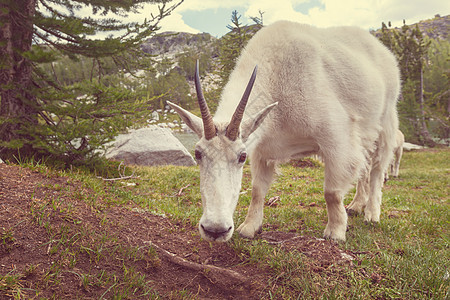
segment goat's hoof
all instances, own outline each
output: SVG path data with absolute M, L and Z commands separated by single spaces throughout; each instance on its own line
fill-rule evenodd
M 372 226 L 375 226 L 379 224 L 379 221 L 377 221 L 365 219 L 364 222 L 364 224 Z
M 373 213 L 370 211 L 367 210 L 365 211 L 364 222 L 369 223 L 379 223 L 380 219 L 380 213 Z
M 348 208 L 346 208 L 346 212 L 348 216 L 353 217 L 357 216 L 359 213 L 358 211 Z
M 336 242 L 345 242 L 346 238 L 346 227 L 344 231 L 340 230 L 331 230 L 328 225 L 324 232 L 324 238 L 332 240 Z
M 255 227 L 250 224 L 245 224 L 245 222 L 238 227 L 237 231 L 240 235 L 241 237 L 249 239 L 253 239 L 257 233 L 261 233 L 262 229 L 262 226 L 259 226 L 259 227 L 255 229 Z

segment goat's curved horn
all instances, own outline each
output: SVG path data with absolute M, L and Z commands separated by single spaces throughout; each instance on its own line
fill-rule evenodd
M 256 65 L 251 76 L 249 82 L 241 99 L 236 109 L 228 126 L 226 131 L 226 135 L 230 140 L 235 141 L 239 134 L 240 123 L 241 123 L 250 93 L 254 84 L 256 77 L 257 67 Z
M 199 73 L 199 63 L 198 59 L 196 63 L 195 80 L 195 86 L 197 94 L 198 101 L 202 117 L 204 130 L 204 137 L 208 140 L 212 139 L 216 134 L 216 128 L 211 115 L 209 109 L 205 100 L 203 94 L 201 87 Z

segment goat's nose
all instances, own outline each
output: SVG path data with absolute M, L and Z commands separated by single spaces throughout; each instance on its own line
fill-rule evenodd
M 216 240 L 221 237 L 227 234 L 232 229 L 231 225 L 229 228 L 217 227 L 205 227 L 202 223 L 201 227 L 203 230 L 206 236 L 210 237 L 212 240 Z

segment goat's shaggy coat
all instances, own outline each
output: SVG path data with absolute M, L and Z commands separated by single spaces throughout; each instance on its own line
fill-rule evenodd
M 357 180 L 357 192 L 354 199 L 347 209 L 361 213 L 364 209 L 366 221 L 379 222 L 382 186 L 384 173 L 392 158 L 398 124 L 396 105 L 400 87 L 399 72 L 395 58 L 377 39 L 367 32 L 353 27 L 341 27 L 321 29 L 286 21 L 281 21 L 260 30 L 249 42 L 243 51 L 223 92 L 219 106 L 213 119 L 216 128 L 211 138 L 205 139 L 202 120 L 181 108 L 171 104 L 185 121 L 201 138 L 195 149 L 199 157 L 201 189 L 204 212 L 199 225 L 200 232 L 205 239 L 223 241 L 231 237 L 234 226 L 232 217 L 238 200 L 242 176 L 242 155 L 249 154 L 251 160 L 252 182 L 252 199 L 246 219 L 237 230 L 245 237 L 253 237 L 262 227 L 264 197 L 272 181 L 276 162 L 317 154 L 321 156 L 325 163 L 324 193 L 328 212 L 328 221 L 324 236 L 338 240 L 344 240 L 347 224 L 347 215 L 342 198 Z M 256 64 L 259 70 L 245 110 L 238 138 L 233 141 L 227 137 L 227 127 L 246 87 L 248 79 Z

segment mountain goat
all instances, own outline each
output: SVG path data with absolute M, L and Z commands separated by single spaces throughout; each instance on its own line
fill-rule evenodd
M 286 21 L 280 21 L 262 29 L 250 40 L 240 56 L 224 90 L 214 118 L 210 114 L 201 90 L 197 64 L 196 87 L 201 114 L 201 118 L 172 103 L 168 103 L 200 138 L 195 148 L 195 156 L 200 168 L 200 186 L 203 209 L 203 214 L 199 222 L 199 230 L 204 240 L 227 241 L 234 231 L 233 215 L 239 197 L 244 163 L 248 154 L 251 159 L 252 185 L 252 198 L 245 221 L 237 229 L 241 236 L 251 238 L 262 229 L 264 198 L 273 179 L 274 171 L 278 162 L 319 153 L 325 164 L 324 195 L 327 207 L 328 221 L 324 233 L 324 237 L 344 241 L 347 227 L 347 214 L 342 198 L 357 180 L 357 194 L 347 209 L 359 213 L 364 211 L 366 222 L 378 222 L 380 217 L 381 191 L 385 170 L 391 161 L 398 123 L 396 103 L 400 87 L 399 73 L 396 58 L 372 35 L 358 28 L 344 27 L 321 29 Z M 248 76 L 252 73 L 250 80 L 247 85 Z

